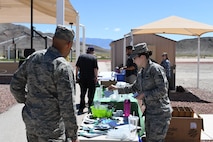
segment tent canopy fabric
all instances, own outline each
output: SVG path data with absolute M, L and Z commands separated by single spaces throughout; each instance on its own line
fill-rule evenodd
M 185 35 L 198 36 L 198 56 L 197 75 L 197 88 L 199 88 L 199 72 L 200 54 L 200 36 L 205 33 L 209 32 L 213 32 L 213 26 L 205 24 L 190 20 L 175 16 L 171 16 L 148 24 L 144 25 L 137 28 L 131 29 L 131 33 L 132 35 L 139 34 L 180 34 Z
M 31 0 L 0 0 L 0 23 L 31 23 L 31 4 Z M 33 20 L 32 22 L 38 24 L 57 24 L 57 12 L 61 12 L 56 10 L 58 9 L 57 4 L 62 1 L 60 0 L 33 0 Z M 64 20 L 63 25 L 67 25 L 71 23 L 76 26 L 76 56 L 77 58 L 80 54 L 80 49 L 79 28 L 79 18 L 78 13 L 71 4 L 69 0 L 64 0 L 64 8 L 63 6 L 64 12 Z M 31 38 L 31 42 L 33 41 Z
M 178 34 L 195 36 L 199 36 L 205 33 L 209 32 L 213 32 L 213 26 L 205 24 L 190 20 L 175 16 L 171 16 L 166 18 L 147 24 L 136 28 L 134 28 L 131 30 L 133 35 L 136 34 L 149 34 L 153 33 L 158 34 Z
M 31 17 L 31 1 L 29 0 L 0 0 L 0 23 L 30 23 Z M 33 23 L 42 24 L 56 24 L 56 4 L 57 0 L 33 0 Z M 76 24 L 76 17 L 78 13 L 77 12 L 73 7 L 69 1 L 70 0 L 64 0 L 65 5 L 64 9 L 65 9 L 64 23 L 67 24 L 71 23 Z

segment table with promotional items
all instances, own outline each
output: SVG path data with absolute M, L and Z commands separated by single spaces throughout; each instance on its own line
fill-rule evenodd
M 138 102 L 133 96 L 135 96 L 131 93 L 127 94 L 118 94 L 118 92 L 117 91 L 115 95 L 115 90 L 112 95 L 107 94 L 107 98 L 105 92 L 109 92 L 107 91 L 101 87 L 96 87 L 96 90 L 93 101 L 95 103 L 100 102 L 102 104 L 106 104 L 112 107 L 116 110 L 123 110 L 124 108 L 124 101 L 125 99 L 129 99 L 131 103 L 131 112 L 130 110 L 131 115 L 134 115 L 139 117 L 139 125 L 141 128 L 140 132 L 138 133 L 141 135 L 143 135 L 145 131 L 144 117 Z
M 112 119 L 103 118 L 97 119 L 98 118 L 94 119 L 91 115 L 92 114 L 87 114 L 84 118 L 78 132 L 78 139 L 82 142 L 119 142 L 117 141 L 128 142 L 130 141 L 135 142 L 140 142 L 141 140 L 139 136 L 137 134 L 132 137 L 130 137 L 129 124 L 117 126 L 114 128 L 108 128 L 114 124 L 108 125 L 105 124 L 111 121 L 110 123 L 115 122 L 110 120 Z M 121 117 L 117 117 L 117 119 L 122 119 Z M 105 123 L 102 122 L 107 122 Z
M 116 95 L 111 93 L 111 95 L 107 94 L 107 98 L 104 94 L 104 91 L 102 87 L 97 87 L 96 90 L 94 98 L 94 104 L 92 107 L 92 114 L 87 114 L 84 118 L 78 132 L 80 142 L 96 142 L 94 141 L 103 142 L 114 142 L 121 141 L 125 142 L 130 141 L 137 142 L 141 140 L 140 137 L 144 133 L 145 129 L 144 122 L 144 118 L 142 114 L 141 110 L 137 101 L 133 96 L 133 94 L 116 94 L 119 93 L 115 91 Z M 129 99 L 131 104 L 131 109 L 129 117 L 125 117 L 123 113 L 124 113 L 124 101 L 125 99 Z M 134 128 L 130 130 L 130 124 L 128 124 L 134 122 L 136 121 L 131 121 L 135 117 L 139 119 L 135 120 L 137 121 L 137 129 L 136 127 L 137 134 L 136 134 L 132 136 L 132 130 L 136 130 Z M 97 108 L 97 104 L 101 106 L 107 106 L 112 109 L 106 109 L 95 110 L 95 105 Z M 115 112 L 119 112 L 119 116 L 115 116 Z M 130 119 L 131 116 L 131 120 Z

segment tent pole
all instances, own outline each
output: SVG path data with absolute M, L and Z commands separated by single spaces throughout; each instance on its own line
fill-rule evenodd
M 57 25 L 62 24 L 60 25 L 64 25 L 64 19 L 65 11 L 64 13 L 65 9 L 65 4 L 64 0 L 57 0 L 56 3 L 57 4 L 56 7 L 56 21 Z
M 31 49 L 33 49 L 33 0 L 31 0 Z
M 82 51 L 84 55 L 86 52 L 86 44 L 85 31 L 85 26 L 81 24 L 78 25 L 81 27 L 82 27 L 82 37 L 83 35 L 82 39 L 83 37 L 82 41 L 83 43 L 82 42 L 83 46 Z
M 127 65 L 126 64 L 126 39 L 127 35 L 124 35 L 123 46 L 123 66 Z
M 134 44 L 134 40 L 132 32 L 132 30 L 130 34 L 131 38 L 130 45 L 133 46 Z
M 77 60 L 80 55 L 80 42 L 79 29 L 80 26 L 79 21 L 79 17 L 80 19 L 79 12 L 76 17 L 76 43 L 75 41 L 76 45 L 76 62 Z
M 200 61 L 200 36 L 198 36 L 198 50 L 197 55 L 198 53 L 197 57 L 198 55 L 197 60 L 197 64 L 198 62 L 197 67 L 197 88 L 199 88 L 199 75 Z

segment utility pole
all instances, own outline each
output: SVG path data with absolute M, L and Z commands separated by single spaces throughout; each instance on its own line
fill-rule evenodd
M 16 46 L 14 38 L 13 37 L 12 43 L 14 47 L 14 62 L 16 62 Z

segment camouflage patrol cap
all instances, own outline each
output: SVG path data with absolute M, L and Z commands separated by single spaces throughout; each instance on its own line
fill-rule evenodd
M 73 30 L 71 29 L 69 29 L 62 25 L 58 25 L 55 32 L 54 37 L 60 39 L 62 39 L 68 41 L 73 41 L 75 34 Z
M 140 43 L 136 45 L 135 44 L 133 51 L 131 55 L 131 58 L 135 58 L 138 54 L 145 53 L 148 51 L 149 51 L 147 47 L 147 44 L 145 43 Z

